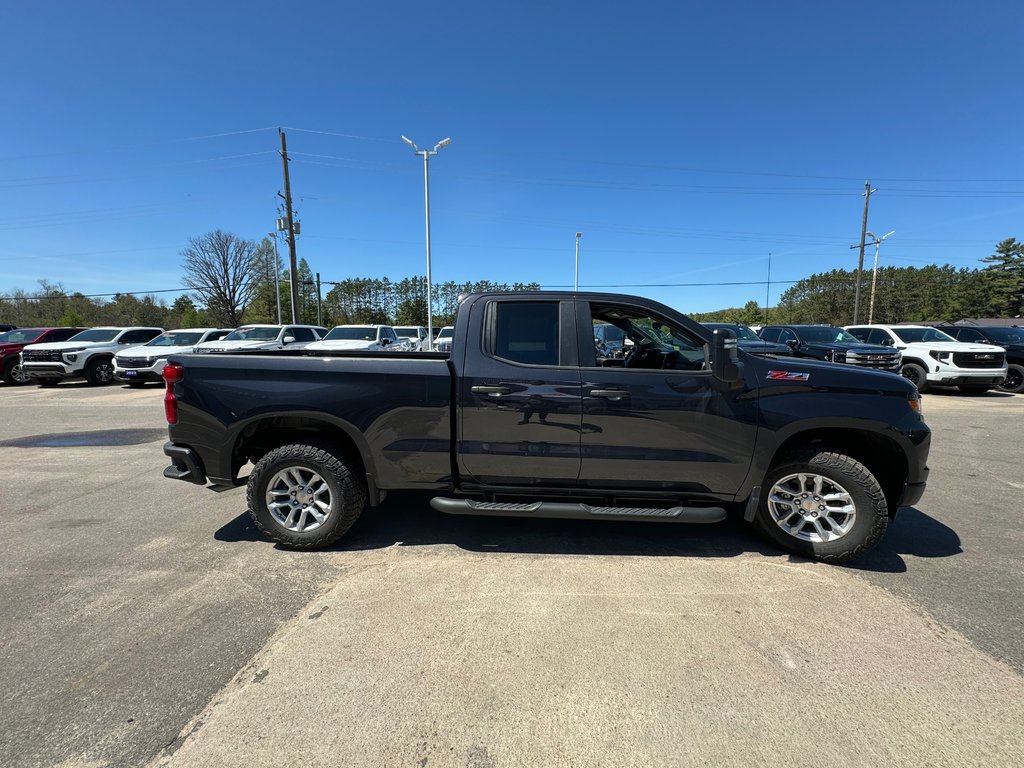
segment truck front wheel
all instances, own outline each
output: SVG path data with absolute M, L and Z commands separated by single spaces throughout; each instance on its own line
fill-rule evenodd
M 902 376 L 915 385 L 920 393 L 927 390 L 927 374 L 924 368 L 920 365 L 914 362 L 906 362 L 902 365 L 901 372 Z
M 87 383 L 92 386 L 107 385 L 114 381 L 114 373 L 113 364 L 111 360 L 104 358 L 92 360 L 86 367 L 84 374 Z
M 807 449 L 781 457 L 767 473 L 755 523 L 760 532 L 773 543 L 787 551 L 831 563 L 846 563 L 861 556 L 874 547 L 885 533 L 889 520 L 886 498 L 875 477 L 865 466 L 848 455 L 822 447 Z
M 313 549 L 327 546 L 336 541 L 350 529 L 366 505 L 366 486 L 358 470 L 332 446 L 311 442 L 284 445 L 265 454 L 256 464 L 247 484 L 247 499 L 251 516 L 258 528 L 275 541 L 295 549 Z

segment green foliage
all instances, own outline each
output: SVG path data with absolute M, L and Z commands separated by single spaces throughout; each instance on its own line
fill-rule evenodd
M 1024 243 L 1011 237 L 997 244 L 995 253 L 980 260 L 988 265 L 982 270 L 988 281 L 988 309 L 995 314 L 1016 317 L 1021 316 L 1024 305 Z

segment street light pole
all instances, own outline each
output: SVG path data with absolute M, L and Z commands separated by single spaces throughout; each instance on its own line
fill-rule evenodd
M 891 231 L 880 238 L 876 237 L 872 232 L 865 233 L 871 237 L 875 247 L 872 279 L 870 299 L 868 324 L 873 323 L 873 312 L 875 300 L 875 296 L 879 253 L 881 243 L 890 236 L 896 232 Z
M 414 149 L 414 154 L 423 156 L 424 166 L 425 223 L 427 269 L 426 270 L 427 290 L 427 328 L 428 332 L 427 345 L 427 351 L 433 351 L 432 294 L 431 256 L 430 233 L 429 184 L 429 157 L 437 155 L 439 150 L 451 143 L 451 138 L 446 138 L 437 143 L 432 150 L 419 150 L 416 144 L 403 135 L 402 140 Z
M 579 272 L 579 256 L 580 240 L 582 236 L 582 232 L 577 231 L 575 237 L 575 269 L 574 290 L 578 292 L 579 286 L 578 280 Z
M 277 231 L 268 233 L 274 240 L 274 250 L 275 256 L 274 271 L 275 293 L 276 302 L 277 322 L 278 326 L 282 324 L 281 317 L 280 293 L 279 282 L 280 265 L 278 250 Z

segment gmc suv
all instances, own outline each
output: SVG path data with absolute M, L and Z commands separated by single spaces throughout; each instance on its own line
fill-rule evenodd
M 24 373 L 42 386 L 53 386 L 65 379 L 84 378 L 91 385 L 105 385 L 114 381 L 113 358 L 116 352 L 130 345 L 143 344 L 162 333 L 163 328 L 143 327 L 95 327 L 81 332 L 64 342 L 34 344 L 26 346 L 21 353 L 22 367 Z
M 1017 393 L 1024 392 L 1024 329 L 1015 325 L 1011 327 L 946 324 L 935 327 L 961 342 L 997 345 L 1005 349 L 1007 366 L 1006 377 L 998 387 L 1002 391 Z
M 20 355 L 24 347 L 31 344 L 65 341 L 84 330 L 84 328 L 68 327 L 45 328 L 36 327 L 9 330 L 0 334 L 0 374 L 8 385 L 20 385 L 29 383 L 29 378 L 22 369 Z

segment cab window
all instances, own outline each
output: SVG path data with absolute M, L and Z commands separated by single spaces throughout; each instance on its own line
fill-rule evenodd
M 494 311 L 493 330 L 489 352 L 495 357 L 519 364 L 555 366 L 559 364 L 559 302 L 517 302 L 511 301 L 493 303 Z
M 592 321 L 595 327 L 611 326 L 621 331 L 621 346 L 609 343 L 606 339 L 619 336 L 608 329 L 594 336 L 594 354 L 592 363 L 589 359 L 581 360 L 582 367 L 617 367 L 635 369 L 702 370 L 706 367 L 705 342 L 687 330 L 662 317 L 642 309 L 620 305 L 591 304 Z

